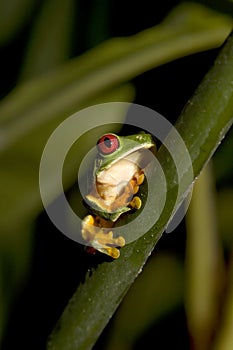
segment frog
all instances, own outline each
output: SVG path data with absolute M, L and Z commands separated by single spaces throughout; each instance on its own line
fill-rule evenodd
M 101 136 L 96 143 L 97 153 L 89 179 L 89 190 L 84 200 L 90 212 L 82 221 L 81 235 L 93 252 L 98 251 L 116 259 L 120 257 L 120 249 L 126 244 L 124 236 L 115 237 L 112 229 L 122 215 L 133 210 L 139 210 L 143 202 L 137 194 L 140 186 L 144 182 L 145 176 L 143 169 L 146 167 L 148 149 L 156 149 L 155 143 L 151 134 L 142 131 L 136 134 L 125 136 L 120 136 L 114 133 L 108 133 Z

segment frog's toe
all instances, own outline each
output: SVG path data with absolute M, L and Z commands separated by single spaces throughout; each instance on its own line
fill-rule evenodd
M 117 245 L 117 246 L 122 247 L 125 245 L 125 239 L 121 236 L 120 236 L 116 238 L 115 241 Z
M 137 185 L 141 185 L 144 181 L 145 177 L 144 173 L 142 173 L 138 176 L 137 181 Z
M 91 240 L 94 235 L 95 237 L 96 228 L 94 224 L 95 224 L 95 220 L 93 216 L 92 215 L 88 215 L 83 219 L 82 224 L 82 226 L 81 233 L 84 240 L 87 241 Z
M 107 247 L 107 246 L 102 248 L 96 249 L 102 253 L 106 254 L 106 255 L 110 256 L 115 259 L 119 258 L 120 254 L 119 248 L 118 250 L 116 247 Z
M 94 217 L 92 215 L 87 215 L 83 220 L 83 224 L 86 225 L 84 224 L 89 225 L 94 225 Z
M 142 202 L 140 198 L 137 196 L 135 196 L 130 203 L 130 206 L 135 209 L 140 209 L 141 207 Z
M 137 185 L 135 185 L 133 191 L 134 195 L 135 194 L 139 191 L 139 186 Z
M 131 184 L 133 189 L 133 194 L 135 194 L 139 191 L 139 187 L 144 181 L 145 177 L 143 172 L 135 174 L 135 177 L 131 180 Z

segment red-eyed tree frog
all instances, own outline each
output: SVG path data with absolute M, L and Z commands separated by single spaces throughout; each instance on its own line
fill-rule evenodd
M 114 258 L 118 258 L 120 254 L 119 248 L 125 246 L 125 240 L 123 236 L 114 237 L 113 233 L 111 229 L 122 214 L 133 209 L 140 209 L 141 205 L 141 199 L 136 195 L 139 190 L 139 186 L 143 183 L 144 179 L 143 169 L 146 164 L 146 149 L 155 148 L 155 144 L 150 134 L 141 132 L 135 135 L 125 136 L 119 136 L 113 133 L 105 134 L 98 140 L 97 145 L 98 154 L 94 162 L 94 168 L 90 182 L 90 190 L 85 199 L 89 207 L 91 214 L 86 216 L 83 220 L 81 233 L 84 240 L 93 248 Z

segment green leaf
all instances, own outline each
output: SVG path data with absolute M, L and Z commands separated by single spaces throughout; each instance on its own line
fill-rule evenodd
M 75 2 L 74 0 L 69 0 L 65 1 L 59 0 L 50 0 L 45 1 L 36 19 L 32 30 L 31 35 L 25 55 L 23 66 L 21 73 L 21 78 L 26 79 L 34 77 L 44 73 L 50 69 L 54 69 L 58 65 L 65 62 L 65 60 L 69 58 L 71 49 L 71 41 L 72 37 L 71 34 L 74 26 Z
M 1 0 L 0 3 L 0 44 L 6 44 L 12 37 L 17 35 L 18 32 L 27 21 L 33 10 L 36 3 L 30 0 Z
M 224 189 L 219 192 L 218 191 L 217 202 L 217 209 L 219 221 L 219 226 L 222 240 L 223 240 L 224 247 L 228 250 L 232 247 L 233 240 L 232 233 L 232 209 L 231 211 L 233 204 L 233 191 L 232 187 L 229 186 Z
M 170 202 L 178 204 L 184 195 L 180 192 L 180 197 L 177 202 L 173 187 L 178 187 L 177 176 L 173 162 L 167 155 L 166 149 L 162 146 L 158 153 L 158 158 L 166 175 L 168 188 L 166 206 L 158 221 L 147 234 L 136 241 L 129 244 L 121 250 L 121 256 L 117 261 L 101 263 L 91 274 L 86 274 L 85 284 L 80 285 L 63 313 L 48 342 L 48 349 L 63 349 L 67 350 L 80 349 L 91 349 L 96 340 L 121 301 L 130 286 L 138 275 L 169 221 L 171 213 Z M 232 124 L 233 118 L 233 87 L 232 83 L 233 75 L 233 35 L 225 45 L 211 70 L 206 76 L 194 95 L 190 100 L 176 124 L 177 129 L 181 134 L 190 154 L 193 165 L 194 177 L 198 176 L 201 169 L 210 158 Z M 179 180 L 184 183 L 183 192 L 188 189 L 191 184 L 186 183 L 185 175 L 188 169 L 183 169 L 183 175 Z M 150 220 L 145 212 L 144 220 Z M 161 189 L 157 187 L 158 197 Z M 177 152 L 176 144 L 173 153 Z
M 149 259 L 143 270 L 126 295 L 117 312 L 111 325 L 110 331 L 107 338 L 106 350 L 132 349 L 138 338 L 154 324 L 167 314 L 181 305 L 183 301 L 183 283 L 184 279 L 183 272 L 183 267 L 180 261 L 176 257 L 163 253 L 158 253 Z M 172 294 L 171 292 L 172 285 Z
M 232 332 L 233 322 L 233 277 L 232 279 L 233 273 L 233 260 L 231 255 L 231 258 L 228 273 L 228 283 L 227 287 L 226 300 L 224 301 L 223 316 L 223 320 L 220 328 L 218 333 L 214 349 L 217 350 L 227 350 L 232 348 L 233 344 L 233 336 Z
M 220 236 L 218 233 L 217 212 L 215 204 L 216 202 L 212 168 L 210 162 L 203 170 L 195 185 L 189 209 L 186 216 L 187 228 L 186 268 L 186 311 L 190 334 L 195 345 L 195 349 L 206 349 L 210 348 L 215 330 L 219 320 L 218 319 L 220 311 L 221 298 L 218 297 L 223 293 L 224 283 L 224 269 L 223 252 L 220 245 Z

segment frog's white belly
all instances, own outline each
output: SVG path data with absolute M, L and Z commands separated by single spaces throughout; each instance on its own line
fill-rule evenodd
M 112 165 L 109 169 L 102 171 L 100 175 L 97 178 L 96 187 L 97 185 L 97 190 L 99 194 L 109 205 L 122 193 L 129 182 L 133 177 L 135 173 L 139 171 L 139 166 L 131 161 L 126 159 L 122 159 Z

